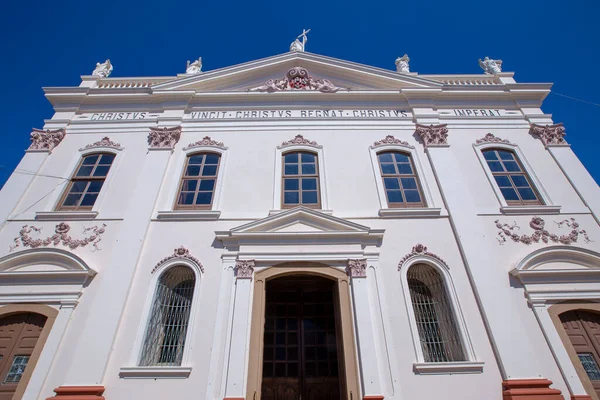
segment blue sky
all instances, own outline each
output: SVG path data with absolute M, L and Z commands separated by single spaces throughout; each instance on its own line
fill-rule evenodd
M 293 39 L 305 28 L 311 28 L 307 51 L 393 70 L 395 57 L 408 53 L 411 59 L 411 70 L 424 74 L 441 73 L 481 73 L 477 60 L 486 56 L 503 59 L 504 71 L 514 71 L 517 82 L 553 82 L 555 92 L 600 104 L 600 80 L 594 75 L 600 63 L 600 26 L 597 22 L 600 6 L 598 1 L 519 0 L 495 1 L 305 1 L 298 3 L 283 1 L 167 1 L 55 1 L 1 0 L 0 5 L 0 111 L 3 123 L 0 153 L 0 184 L 4 183 L 28 147 L 31 127 L 42 128 L 44 119 L 52 117 L 52 109 L 42 93 L 42 86 L 78 86 L 81 75 L 90 74 L 96 62 L 110 58 L 114 66 L 113 76 L 164 76 L 184 72 L 186 61 L 202 57 L 205 71 L 285 52 Z M 569 143 L 596 180 L 600 182 L 600 163 L 596 154 L 600 143 L 597 120 L 600 107 L 549 94 L 542 110 L 565 124 Z

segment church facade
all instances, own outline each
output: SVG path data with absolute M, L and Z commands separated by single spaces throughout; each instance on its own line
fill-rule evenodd
M 485 75 L 422 75 L 409 71 L 407 55 L 398 59 L 395 72 L 305 52 L 305 40 L 294 42 L 291 52 L 203 73 L 201 60 L 189 63 L 187 73 L 169 77 L 110 77 L 111 62 L 102 63 L 76 87 L 51 87 L 44 90 L 56 113 L 31 135 L 31 145 L 0 193 L 0 399 L 175 399 L 245 400 L 392 399 L 598 399 L 600 395 L 600 189 L 565 141 L 565 128 L 540 109 L 552 85 L 516 82 L 511 72 L 502 72 L 500 60 L 480 60 Z

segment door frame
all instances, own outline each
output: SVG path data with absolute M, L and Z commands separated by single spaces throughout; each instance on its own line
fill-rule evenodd
M 357 353 L 355 341 L 349 282 L 347 274 L 341 269 L 315 263 L 299 263 L 295 265 L 291 263 L 278 266 L 269 267 L 254 274 L 254 284 L 251 327 L 246 399 L 259 400 L 262 383 L 262 368 L 264 345 L 264 331 L 266 292 L 266 282 L 271 279 L 294 275 L 311 275 L 323 277 L 333 280 L 335 284 L 334 296 L 338 295 L 334 300 L 339 306 L 340 334 L 341 334 L 343 351 L 338 354 L 338 362 L 341 361 L 340 370 L 341 393 L 346 392 L 345 399 L 359 399 L 360 393 L 358 374 Z

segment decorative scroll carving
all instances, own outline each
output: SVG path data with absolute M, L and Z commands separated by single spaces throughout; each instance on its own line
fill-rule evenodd
M 569 146 L 564 138 L 565 134 L 565 129 L 562 123 L 557 124 L 549 125 L 542 126 L 544 125 L 531 124 L 531 133 L 538 137 L 546 147 L 551 146 Z
M 34 128 L 30 135 L 30 139 L 31 143 L 28 149 L 30 151 L 46 151 L 51 152 L 64 138 L 66 133 L 64 128 L 59 129 L 55 130 L 42 130 Z
M 578 241 L 579 235 L 583 235 L 585 243 L 589 243 L 591 240 L 588 236 L 586 230 L 580 229 L 579 225 L 573 217 L 559 222 L 554 221 L 558 228 L 568 227 L 572 230 L 567 234 L 561 235 L 550 233 L 545 229 L 545 221 L 540 217 L 533 217 L 528 225 L 535 231 L 530 235 L 519 235 L 516 231 L 521 229 L 516 222 L 511 225 L 505 223 L 503 224 L 498 220 L 495 221 L 496 226 L 499 230 L 497 239 L 501 245 L 507 242 L 507 237 L 513 241 L 523 243 L 529 245 L 533 243 L 538 243 L 541 241 L 546 244 L 550 242 L 568 245 Z
M 284 141 L 279 147 L 278 145 L 278 149 L 281 149 L 289 146 L 298 145 L 302 145 L 314 147 L 315 148 L 320 149 L 323 147 L 320 145 L 318 145 L 316 141 L 311 141 L 307 139 L 305 139 L 301 134 L 297 135 L 292 139 L 288 141 Z
M 393 136 L 389 135 L 384 138 L 384 139 L 374 142 L 374 143 L 371 147 L 372 149 L 383 146 L 388 145 L 398 145 L 405 146 L 413 148 L 408 142 L 397 139 Z
M 99 141 L 89 144 L 84 147 L 79 149 L 80 151 L 94 148 L 103 147 L 113 148 L 118 150 L 122 150 L 124 148 L 118 143 L 114 142 L 109 139 L 109 137 L 104 137 Z
M 181 135 L 181 127 L 180 126 L 176 127 L 165 127 L 161 128 L 155 127 L 151 127 L 148 139 L 150 149 L 173 149 L 175 145 L 179 140 Z
M 253 274 L 255 265 L 255 260 L 236 260 L 235 273 L 236 278 L 241 279 L 252 279 Z
M 199 260 L 190 254 L 189 250 L 183 246 L 178 247 L 180 248 L 175 248 L 173 254 L 169 256 L 164 258 L 156 264 L 151 273 L 155 273 L 161 265 L 171 260 L 176 259 L 185 259 L 190 261 L 194 263 L 199 267 L 202 272 L 204 272 L 203 266 Z
M 433 258 L 440 262 L 448 268 L 448 265 L 442 258 L 435 254 L 428 251 L 427 247 L 421 244 L 416 244 L 412 249 L 412 251 L 404 256 L 399 262 L 398 266 L 398 270 L 402 269 L 401 268 L 408 259 L 414 256 L 421 255 L 425 255 Z
M 366 272 L 367 264 L 366 259 L 349 259 L 347 264 L 346 271 L 349 277 L 354 278 L 366 278 Z
M 424 143 L 426 147 L 435 146 L 444 146 L 448 144 L 447 139 L 448 133 L 447 124 L 436 125 L 432 125 L 426 126 L 427 125 L 416 124 L 416 132 Z
M 271 79 L 267 81 L 262 85 L 248 90 L 252 92 L 266 92 L 270 93 L 278 91 L 293 90 L 298 90 L 317 91 L 329 93 L 334 93 L 343 88 L 335 86 L 331 81 L 324 79 L 315 79 L 309 75 L 309 73 L 304 67 L 294 67 L 287 71 L 285 78 L 279 79 Z
M 228 147 L 223 144 L 223 142 L 219 142 L 212 139 L 208 136 L 205 136 L 203 139 L 194 143 L 191 143 L 182 149 L 185 151 L 193 148 L 200 147 L 216 147 L 221 149 L 226 150 Z
M 513 144 L 508 140 L 499 138 L 495 136 L 491 133 L 487 133 L 483 138 L 479 139 L 476 140 L 476 144 L 494 143 L 509 144 Z
M 51 244 L 55 246 L 61 244 L 73 250 L 79 247 L 84 247 L 91 243 L 94 248 L 94 250 L 102 250 L 97 246 L 101 240 L 101 236 L 105 231 L 106 223 L 99 226 L 84 228 L 83 233 L 90 232 L 89 236 L 83 239 L 75 239 L 68 235 L 71 228 L 67 223 L 62 222 L 55 226 L 55 232 L 51 237 L 35 239 L 29 235 L 31 232 L 40 233 L 43 229 L 34 226 L 24 225 L 17 236 L 14 240 L 15 245 L 10 247 L 10 252 L 21 246 L 26 247 L 35 248 L 48 246 Z

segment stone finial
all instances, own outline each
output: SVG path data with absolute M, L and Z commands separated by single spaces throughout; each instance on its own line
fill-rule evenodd
M 407 54 L 403 55 L 405 56 L 399 57 L 395 60 L 396 70 L 397 72 L 402 73 L 410 73 L 409 64 L 410 59 Z
M 416 132 L 424 143 L 425 147 L 444 146 L 448 145 L 447 140 L 448 133 L 447 124 L 436 125 L 432 125 L 426 126 L 427 125 L 416 124 Z
M 217 141 L 216 141 L 212 139 L 208 136 L 205 136 L 202 140 L 192 143 L 191 143 L 182 149 L 185 151 L 193 148 L 200 147 L 215 147 L 224 150 L 228 149 L 229 148 L 223 144 L 225 143 Z
M 173 149 L 179 140 L 181 135 L 181 126 L 175 127 L 151 127 L 150 132 L 148 137 L 149 149 Z
M 236 260 L 235 275 L 237 279 L 252 279 L 254 271 L 255 264 L 255 260 Z
M 59 129 L 55 130 L 42 130 L 34 128 L 30 135 L 30 139 L 31 143 L 28 151 L 50 152 L 65 138 L 66 132 L 64 128 Z
M 99 148 L 103 147 L 106 148 L 111 148 L 119 150 L 122 150 L 123 148 L 120 144 L 120 143 L 113 142 L 109 137 L 104 137 L 99 141 L 89 144 L 84 147 L 79 149 L 80 151 L 95 148 Z
M 544 125 L 531 124 L 531 133 L 538 137 L 546 147 L 555 146 L 569 146 L 569 145 L 564 138 L 565 134 L 565 129 L 562 123 L 550 125 Z
M 349 277 L 354 278 L 366 278 L 366 272 L 367 264 L 366 259 L 349 259 L 347 263 L 346 271 Z
M 479 59 L 479 64 L 486 74 L 493 75 L 497 75 L 503 71 L 501 71 L 502 65 L 502 60 L 498 60 L 490 59 L 489 57 L 485 57 L 484 60 Z
M 476 144 L 496 143 L 505 144 L 513 144 L 508 140 L 499 138 L 495 136 L 491 133 L 487 133 L 483 138 L 479 139 L 476 140 Z
M 199 59 L 194 61 L 190 63 L 189 59 L 187 62 L 186 71 L 187 76 L 188 75 L 193 75 L 201 73 L 202 67 L 202 57 L 199 57 Z
M 113 66 L 108 58 L 104 63 L 96 63 L 96 66 L 92 73 L 93 76 L 96 76 L 101 78 L 105 78 L 109 76 L 113 70 Z

